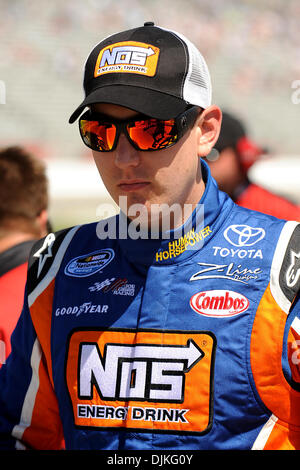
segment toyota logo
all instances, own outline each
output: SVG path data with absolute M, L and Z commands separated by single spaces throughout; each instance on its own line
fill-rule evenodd
M 265 235 L 265 230 L 262 228 L 254 228 L 247 225 L 230 225 L 224 232 L 224 236 L 227 241 L 231 244 L 238 247 L 246 247 L 255 245 L 259 241 L 263 239 Z

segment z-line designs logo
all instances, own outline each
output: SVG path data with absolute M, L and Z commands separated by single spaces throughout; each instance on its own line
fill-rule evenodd
M 150 76 L 155 76 L 160 49 L 149 44 L 132 41 L 128 41 L 126 42 L 121 42 L 109 45 L 100 51 L 96 63 L 94 74 L 94 78 L 107 73 L 135 73 Z
M 73 409 L 75 426 L 90 426 L 102 428 L 123 427 L 129 429 L 150 430 L 155 432 L 200 433 L 207 432 L 211 425 L 212 417 L 213 376 L 216 341 L 212 333 L 204 331 L 176 331 L 169 332 L 157 330 L 74 330 L 69 340 L 66 365 L 66 380 Z
M 227 279 L 236 282 L 247 284 L 250 280 L 254 280 L 258 279 L 259 275 L 263 271 L 259 268 L 244 268 L 239 264 L 236 268 L 234 263 L 219 265 L 220 264 L 199 262 L 197 264 L 202 268 L 190 277 L 190 281 L 195 281 L 203 279 Z

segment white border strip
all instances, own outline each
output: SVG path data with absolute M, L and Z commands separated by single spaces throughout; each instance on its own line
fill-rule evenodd
M 21 440 L 26 428 L 30 426 L 36 397 L 39 387 L 39 367 L 42 355 L 41 347 L 38 339 L 36 339 L 33 348 L 31 358 L 32 376 L 31 381 L 26 394 L 23 405 L 21 414 L 20 423 L 13 428 L 12 432 L 12 436 L 17 439 Z
M 291 303 L 284 294 L 280 287 L 279 280 L 279 276 L 287 246 L 292 234 L 299 222 L 288 221 L 284 226 L 280 235 L 274 255 L 272 264 L 271 268 L 270 285 L 271 292 L 275 300 L 281 309 L 287 314 L 288 314 L 291 304 Z
M 297 317 L 295 317 L 291 325 L 291 327 L 299 336 L 300 334 L 300 319 Z
M 261 430 L 254 443 L 251 450 L 263 450 L 266 444 L 275 425 L 278 419 L 275 415 L 272 414 Z

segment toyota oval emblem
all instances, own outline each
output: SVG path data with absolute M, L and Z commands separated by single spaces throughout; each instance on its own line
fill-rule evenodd
M 245 247 L 254 245 L 265 237 L 265 230 L 262 228 L 257 228 L 251 227 L 247 225 L 230 225 L 224 232 L 224 236 L 227 241 L 231 244 L 238 247 Z

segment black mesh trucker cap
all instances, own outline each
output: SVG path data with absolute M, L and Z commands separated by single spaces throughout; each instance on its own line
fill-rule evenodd
M 85 98 L 71 116 L 68 122 L 73 123 L 79 116 L 86 106 L 96 103 L 110 103 L 120 105 L 155 118 L 162 119 L 174 118 L 186 109 L 188 105 L 197 105 L 206 109 L 211 103 L 211 84 L 209 72 L 204 59 L 198 49 L 187 39 L 178 33 L 155 26 L 153 22 L 147 22 L 141 27 L 114 34 L 108 37 L 95 46 L 89 55 L 85 64 L 83 85 L 85 94 Z

